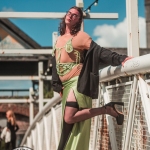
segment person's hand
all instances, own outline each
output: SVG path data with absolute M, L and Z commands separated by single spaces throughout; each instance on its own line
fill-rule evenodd
M 60 97 L 64 96 L 63 95 L 63 91 L 64 87 L 62 87 L 62 90 L 60 92 Z
M 10 131 L 8 127 L 6 130 L 9 131 Z
M 123 68 L 125 63 L 127 60 L 128 60 L 133 58 L 134 57 L 131 56 L 127 57 L 122 63 Z

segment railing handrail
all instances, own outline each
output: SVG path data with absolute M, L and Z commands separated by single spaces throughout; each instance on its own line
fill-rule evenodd
M 40 119 L 41 121 L 41 119 L 45 113 L 49 110 L 59 102 L 61 101 L 61 99 L 60 95 L 55 92 L 54 93 L 54 97 L 43 107 L 41 111 L 37 114 L 32 123 L 29 127 L 25 134 L 25 135 L 21 143 L 21 147 L 25 142 L 26 140 L 28 135 L 31 131 L 34 126 L 35 126 L 36 122 L 38 122 Z
M 119 77 L 128 76 L 130 76 L 134 74 L 141 74 L 145 73 L 150 72 L 150 54 L 146 54 L 148 55 L 145 55 L 133 58 L 127 61 L 124 65 L 124 67 L 120 65 L 121 66 L 117 66 L 115 67 L 111 66 L 105 67 L 106 68 L 100 70 L 99 73 L 99 81 L 102 82 L 110 81 Z

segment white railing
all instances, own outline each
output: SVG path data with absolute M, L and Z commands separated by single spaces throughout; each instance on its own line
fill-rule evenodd
M 100 77 L 100 83 L 99 100 L 93 100 L 93 107 L 97 107 L 101 106 L 110 101 L 120 101 L 124 102 L 124 109 L 117 107 L 117 109 L 124 111 L 125 118 L 124 119 L 124 123 L 122 126 L 118 126 L 114 117 L 108 116 L 103 115 L 92 118 L 91 132 L 90 145 L 90 150 L 106 149 L 117 150 L 130 150 L 137 149 L 146 150 L 150 149 L 150 98 L 150 73 L 150 54 L 142 56 L 127 61 L 124 67 L 119 66 L 115 67 L 109 66 L 99 71 Z M 50 102 L 46 104 L 42 110 L 36 117 L 30 127 L 27 131 L 21 145 L 27 146 L 36 150 L 56 150 L 59 140 L 60 133 L 61 111 L 61 107 L 59 94 L 55 96 Z
M 57 131 L 59 131 L 61 116 L 61 108 L 60 110 L 61 105 L 60 103 L 61 99 L 59 95 L 60 94 L 55 93 L 53 98 L 46 104 L 40 112 L 40 113 L 37 114 L 32 123 L 26 132 L 21 145 L 25 145 L 36 150 L 45 150 L 56 149 L 56 145 L 58 145 L 59 134 L 61 134 Z

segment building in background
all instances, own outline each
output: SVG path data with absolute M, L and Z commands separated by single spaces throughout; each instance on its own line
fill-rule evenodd
M 19 77 L 20 76 L 38 76 L 38 63 L 39 61 L 43 62 L 44 66 L 44 71 L 48 68 L 49 64 L 50 56 L 40 55 L 34 55 L 30 54 L 22 55 L 10 54 L 6 54 L 2 53 L 0 56 L 0 77 L 11 76 Z M 17 133 L 17 145 L 19 145 L 21 141 L 23 136 L 27 129 L 29 125 L 29 105 L 28 101 L 29 97 L 29 89 L 22 89 L 24 88 L 19 89 L 15 87 L 11 89 L 2 89 L 2 87 L 1 86 L 0 90 L 0 99 L 5 101 L 5 99 L 26 99 L 26 103 L 0 103 L 0 125 L 3 127 L 7 126 L 6 125 L 6 111 L 11 108 L 14 112 L 20 129 Z M 31 38 L 27 35 L 10 21 L 7 19 L 0 19 L 0 50 L 3 50 L 8 49 L 13 51 L 19 49 L 20 51 L 22 50 L 35 49 L 45 49 L 42 47 Z M 52 95 L 51 86 L 50 81 L 48 82 L 44 81 L 44 95 L 49 99 Z M 38 87 L 38 81 L 34 80 L 34 81 L 31 80 L 33 87 L 34 90 L 38 90 L 35 88 Z M 36 102 L 34 105 L 34 114 L 35 116 L 38 112 L 38 105 Z M 48 75 L 52 74 L 50 70 L 47 74 Z M 8 93 L 8 95 L 6 94 L 1 94 L 2 93 Z M 52 48 L 50 47 L 45 47 L 48 48 Z M 37 93 L 37 97 L 38 99 L 38 95 Z

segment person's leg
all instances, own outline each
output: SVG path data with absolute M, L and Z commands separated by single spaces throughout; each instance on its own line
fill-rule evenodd
M 104 114 L 108 114 L 114 117 L 117 117 L 118 115 L 115 110 L 111 107 L 110 106 L 95 108 L 86 109 L 78 110 L 78 108 L 71 107 L 66 105 L 64 117 L 65 122 L 69 124 L 73 124 L 77 122 L 83 121 L 84 120 L 89 119 L 95 116 Z M 67 101 L 68 102 L 77 102 L 74 94 L 73 90 L 71 90 L 68 96 Z
M 5 144 L 5 150 L 9 150 L 10 148 L 10 142 L 6 143 Z
M 63 150 L 64 149 L 66 144 L 67 144 L 67 141 L 69 137 L 71 132 L 74 125 L 75 124 L 71 124 L 67 123 L 63 118 L 63 123 L 61 135 L 59 145 L 57 150 Z M 73 102 L 67 102 L 66 100 L 66 106 L 64 107 L 70 107 L 74 108 L 78 110 L 78 106 L 76 102 L 75 103 Z
M 16 148 L 16 139 L 12 139 L 14 140 L 11 140 L 11 144 L 13 150 L 14 149 Z

